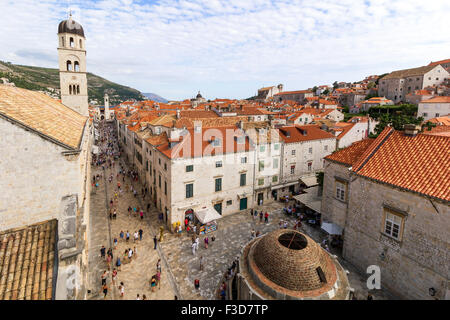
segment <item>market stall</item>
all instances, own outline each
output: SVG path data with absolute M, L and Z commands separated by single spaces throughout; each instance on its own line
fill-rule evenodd
M 221 216 L 214 208 L 209 207 L 207 208 L 206 208 L 195 211 L 195 216 L 198 222 L 201 224 L 199 230 L 198 229 L 198 234 L 204 234 L 212 232 L 216 230 L 217 228 L 217 224 L 216 220 L 222 217 Z

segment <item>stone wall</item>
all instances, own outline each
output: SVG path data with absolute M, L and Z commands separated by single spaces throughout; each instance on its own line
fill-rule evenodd
M 347 166 L 346 166 L 326 160 L 325 161 L 324 180 L 322 202 L 321 212 L 322 214 L 322 220 L 328 222 L 332 222 L 343 228 L 345 227 L 345 223 L 348 201 L 342 201 L 336 197 L 336 185 L 335 187 L 336 178 L 340 178 L 344 181 L 350 181 L 350 172 Z
M 82 177 L 80 176 L 81 162 L 79 155 L 66 156 L 61 153 L 67 150 L 35 134 L 0 118 L 0 148 L 4 156 L 0 158 L 0 170 L 2 174 L 0 181 L 0 230 L 24 226 L 50 219 L 59 218 L 59 211 L 61 199 L 68 195 L 79 194 L 83 184 Z
M 351 184 L 348 216 L 345 232 L 344 250 L 342 255 L 364 273 L 369 265 L 378 265 L 381 269 L 381 284 L 398 296 L 409 299 L 433 299 L 429 294 L 429 287 L 438 290 L 434 298 L 443 299 L 448 289 L 449 269 L 449 253 L 450 241 L 449 237 L 450 215 L 450 209 L 448 203 L 443 203 L 436 200 L 431 200 L 417 194 L 405 191 L 359 177 L 352 177 L 356 178 Z M 395 240 L 383 234 L 384 218 L 384 208 L 390 208 L 405 214 L 403 235 L 400 241 Z

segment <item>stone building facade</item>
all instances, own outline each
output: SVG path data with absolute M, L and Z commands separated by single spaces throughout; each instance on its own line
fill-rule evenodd
M 2 173 L 2 180 L 0 184 L 0 230 L 23 227 L 49 220 L 57 219 L 58 239 L 57 247 L 58 263 L 58 272 L 55 299 L 84 299 L 86 292 L 87 245 L 89 220 L 90 179 L 91 129 L 88 119 L 53 99 L 43 94 L 13 87 L 0 86 L 0 132 L 3 138 L 0 142 L 0 147 L 5 156 L 0 158 L 0 169 Z
M 395 103 L 402 101 L 406 101 L 406 95 L 415 91 L 416 90 L 421 90 L 429 86 L 439 85 L 440 84 L 450 77 L 450 74 L 440 65 L 431 65 L 417 68 L 401 70 L 392 72 L 379 80 L 379 89 L 378 91 L 379 95 L 387 98 L 391 100 Z
M 396 131 L 388 127 L 375 139 L 367 139 L 356 143 L 327 157 L 325 167 L 322 207 L 322 221 L 335 223 L 343 228 L 343 257 L 364 272 L 370 266 L 374 265 L 381 268 L 381 284 L 397 296 L 408 299 L 450 299 L 450 294 L 448 261 L 450 241 L 448 235 L 450 223 L 450 202 L 448 171 L 448 132 L 443 131 L 418 133 L 417 129 L 407 125 L 404 132 Z

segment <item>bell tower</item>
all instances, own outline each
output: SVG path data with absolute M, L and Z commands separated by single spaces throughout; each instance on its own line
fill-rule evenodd
M 105 118 L 108 122 L 110 120 L 110 116 L 109 103 L 109 97 L 107 93 L 105 93 L 104 98 L 104 106 Z
M 69 19 L 61 22 L 58 28 L 58 53 L 60 80 L 60 90 L 62 103 L 68 107 L 85 116 L 89 116 L 88 107 L 87 77 L 86 74 L 86 61 L 85 38 L 84 31 L 81 25 L 72 19 L 71 13 Z

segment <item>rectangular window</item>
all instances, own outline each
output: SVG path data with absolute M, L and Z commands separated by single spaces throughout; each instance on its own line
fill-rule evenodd
M 226 202 L 227 206 L 232 205 L 232 200 L 229 200 Z
M 167 195 L 167 181 L 165 181 L 164 186 L 164 194 Z
M 190 184 L 186 184 L 186 198 L 190 198 L 193 197 L 193 185 L 192 183 Z
M 150 161 L 146 160 L 146 164 L 145 167 L 147 172 L 149 169 L 148 170 L 149 166 L 149 162 Z
M 158 159 L 159 165 L 161 165 L 161 159 Z
M 296 150 L 292 150 L 291 154 L 294 155 L 296 154 Z
M 337 199 L 344 201 L 346 201 L 346 183 L 336 180 L 336 195 Z
M 222 161 L 217 161 L 216 164 L 216 168 L 221 167 L 222 167 Z
M 272 178 L 272 182 L 276 183 L 277 181 L 278 183 L 278 176 L 273 176 Z
M 312 153 L 313 148 L 311 146 L 309 149 L 309 154 L 313 154 Z
M 276 144 L 274 144 L 274 150 L 279 150 L 280 146 L 278 143 Z
M 241 161 L 242 164 L 247 163 L 247 157 L 243 157 L 242 156 Z
M 264 178 L 260 178 L 259 180 L 258 178 L 258 185 L 264 185 Z
M 240 175 L 240 186 L 245 186 L 246 184 L 246 174 L 244 173 Z
M 161 175 L 159 175 L 159 188 L 161 188 Z
M 265 152 L 265 146 L 260 146 L 260 152 Z
M 403 219 L 404 218 L 399 215 L 393 213 L 389 210 L 385 210 L 384 232 L 384 233 L 398 240 L 400 240 L 402 223 L 403 223 Z
M 328 150 L 328 146 L 326 144 L 324 147 L 325 152 L 326 151 Z
M 222 189 L 222 178 L 219 178 L 215 179 L 215 192 L 221 191 Z
M 274 158 L 273 161 L 273 168 L 276 169 L 278 168 L 279 160 L 280 159 Z
M 164 163 L 164 170 L 167 171 L 167 165 L 168 164 Z
M 190 165 L 186 166 L 186 172 L 192 172 L 193 170 L 193 165 Z
M 264 169 L 264 161 L 262 160 L 263 161 L 259 161 L 259 171 L 263 171 Z
M 308 171 L 311 171 L 312 169 L 312 162 L 308 162 L 307 164 L 308 168 Z
M 295 172 L 295 165 L 291 165 L 290 170 L 290 174 L 294 174 Z

